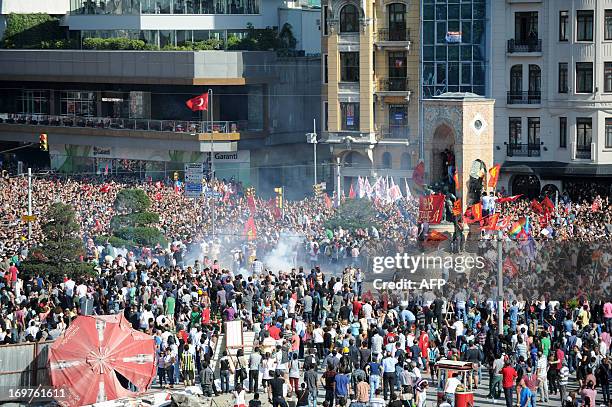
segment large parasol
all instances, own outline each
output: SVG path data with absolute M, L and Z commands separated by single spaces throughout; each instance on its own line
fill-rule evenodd
M 135 395 L 146 391 L 150 386 L 155 373 L 155 347 L 154 338 L 134 329 L 122 314 L 105 316 L 78 316 L 63 335 L 59 337 L 51 347 L 49 355 L 51 383 L 54 387 L 67 389 L 66 398 L 58 401 L 65 406 L 78 406 Z

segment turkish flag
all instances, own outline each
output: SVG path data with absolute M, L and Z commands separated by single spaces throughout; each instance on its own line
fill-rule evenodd
M 541 203 L 543 207 L 544 209 L 545 207 L 545 212 L 554 212 L 555 208 L 555 207 L 552 201 L 551 201 L 547 195 Z
M 353 188 L 353 186 L 351 183 L 349 193 L 349 198 L 351 199 L 355 199 L 356 195 L 356 194 Z
M 515 195 L 510 197 L 506 197 L 497 199 L 497 203 L 512 202 L 516 201 L 518 199 L 523 195 L 521 194 L 517 195 Z
M 207 110 L 208 108 L 208 93 L 205 93 L 188 100 L 186 102 L 187 107 L 193 111 L 198 111 Z

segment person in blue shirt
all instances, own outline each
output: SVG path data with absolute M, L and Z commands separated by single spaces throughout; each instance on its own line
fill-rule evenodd
M 532 400 L 533 394 L 531 390 L 525 385 L 523 385 L 520 392 L 520 407 L 531 407 L 532 405 Z
M 340 406 L 346 406 L 349 394 L 349 388 L 350 378 L 348 374 L 344 373 L 340 373 L 335 376 L 335 389 L 337 404 Z
M 511 329 L 514 333 L 516 330 L 516 326 L 517 328 L 519 310 L 516 299 L 512 303 L 512 305 L 509 310 L 509 316 L 511 323 Z
M 369 382 L 370 386 L 370 398 L 372 398 L 374 394 L 376 389 L 380 389 L 381 379 L 381 365 L 377 362 L 378 358 L 378 354 L 372 353 L 371 360 L 366 367 L 367 372 L 370 378 Z

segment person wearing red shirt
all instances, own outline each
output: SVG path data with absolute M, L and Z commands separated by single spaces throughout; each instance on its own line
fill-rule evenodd
M 356 298 L 353 302 L 353 316 L 357 319 L 358 319 L 360 311 L 361 311 L 363 305 L 362 302 L 357 299 Z
M 422 329 L 418 340 L 418 346 L 420 349 L 421 360 L 423 369 L 427 371 L 427 361 L 429 345 L 429 337 L 426 331 Z
M 516 370 L 511 366 L 509 361 L 506 361 L 504 367 L 501 371 L 502 377 L 502 385 L 504 392 L 506 404 L 507 407 L 513 407 L 513 395 L 514 391 L 515 381 L 518 377 Z
M 281 331 L 279 327 L 275 325 L 270 325 L 270 327 L 268 329 L 269 332 L 271 337 L 276 340 L 279 340 L 281 337 Z

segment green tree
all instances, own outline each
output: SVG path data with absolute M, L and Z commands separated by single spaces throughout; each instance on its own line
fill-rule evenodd
M 44 239 L 41 245 L 33 250 L 29 259 L 22 263 L 22 271 L 27 275 L 36 275 L 47 276 L 56 280 L 66 273 L 72 277 L 76 277 L 94 273 L 94 265 L 80 260 L 85 253 L 82 240 L 80 238 L 80 228 L 75 219 L 75 212 L 71 206 L 61 203 L 53 203 L 45 216 L 45 223 L 41 226 Z
M 349 199 L 342 203 L 334 215 L 326 222 L 325 226 L 331 229 L 341 227 L 344 229 L 352 230 L 362 228 L 368 228 L 373 226 L 377 226 L 376 211 L 371 201 L 364 199 Z
M 2 45 L 3 48 L 14 48 L 37 49 L 42 47 L 44 42 L 48 43 L 66 39 L 66 30 L 60 26 L 58 18 L 47 14 L 18 14 L 10 13 L 6 19 L 6 29 L 3 36 Z
M 159 214 L 146 211 L 151 207 L 151 200 L 142 189 L 124 189 L 118 192 L 114 203 L 114 207 L 118 214 L 112 217 L 110 225 L 113 235 L 108 242 L 115 246 L 124 246 L 128 247 L 137 245 L 152 246 L 166 243 L 162 233 L 153 225 L 159 222 Z

